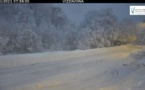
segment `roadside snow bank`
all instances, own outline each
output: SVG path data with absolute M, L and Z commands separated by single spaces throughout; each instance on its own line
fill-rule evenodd
M 140 60 L 145 57 L 145 46 L 140 49 L 134 52 L 132 52 L 131 56 L 135 59 Z
M 131 57 L 135 59 L 135 61 L 131 62 L 130 65 L 131 66 L 138 68 L 142 67 L 141 66 L 145 67 L 145 47 L 142 47 L 142 48 L 137 51 L 136 51 L 132 53 L 131 52 Z
M 31 65 L 40 63 L 44 63 L 53 61 L 62 60 L 73 58 L 77 58 L 82 57 L 95 55 L 100 54 L 110 53 L 108 52 L 113 51 L 124 50 L 128 48 L 127 46 L 119 46 L 117 47 L 101 48 L 96 49 L 84 50 L 67 51 L 63 51 L 49 52 L 42 53 L 28 54 L 11 55 L 0 56 L 0 69 L 9 68 L 21 66 L 27 65 Z
M 143 58 L 139 61 L 139 64 L 143 64 L 145 67 L 145 57 Z

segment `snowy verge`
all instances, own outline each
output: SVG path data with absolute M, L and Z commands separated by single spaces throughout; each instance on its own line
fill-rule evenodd
M 131 55 L 134 59 L 139 60 L 140 60 L 145 57 L 145 46 L 140 49 L 136 51 L 131 53 Z
M 131 57 L 135 59 L 136 60 L 130 63 L 131 66 L 139 68 L 139 67 L 144 66 L 145 66 L 145 46 L 142 47 L 142 48 L 137 51 L 131 53 Z
M 40 63 L 45 63 L 54 61 L 63 60 L 69 59 L 72 58 L 76 58 L 90 56 L 101 54 L 109 53 L 111 50 L 111 52 L 114 51 L 123 50 L 129 47 L 126 46 L 124 45 L 122 46 L 114 47 L 104 48 L 92 49 L 86 50 L 82 50 L 68 51 L 64 51 L 48 52 L 42 53 L 26 54 L 12 55 L 8 55 L 0 56 L 0 69 L 9 68 L 21 66 L 28 65 L 32 65 Z

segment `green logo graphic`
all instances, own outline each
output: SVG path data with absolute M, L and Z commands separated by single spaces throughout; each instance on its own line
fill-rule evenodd
M 135 7 L 131 8 L 132 15 L 134 13 Z

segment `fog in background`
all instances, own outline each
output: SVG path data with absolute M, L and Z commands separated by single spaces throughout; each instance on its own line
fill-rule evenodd
M 84 3 L 86 4 L 55 4 L 56 6 L 60 6 L 64 11 L 65 13 L 68 17 L 70 19 L 75 23 L 78 25 L 79 23 L 80 25 L 81 20 L 82 22 L 84 18 L 86 13 L 91 10 L 100 10 L 104 8 L 112 8 L 114 12 L 114 13 L 119 19 L 126 18 L 130 18 L 137 22 L 139 22 L 143 20 L 141 19 L 145 19 L 145 16 L 133 16 L 129 15 L 129 6 L 134 5 L 145 5 L 145 4 L 141 3 L 140 4 L 138 3 L 124 3 L 120 4 L 114 3 L 106 3 L 108 4 L 102 3 L 92 3 L 88 4 Z

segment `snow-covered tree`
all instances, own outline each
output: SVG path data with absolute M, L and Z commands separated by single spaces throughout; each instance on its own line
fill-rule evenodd
M 86 14 L 85 19 L 78 28 L 76 25 L 69 20 L 61 8 L 52 4 L 19 4 L 15 5 L 9 4 L 2 4 L 4 5 L 0 5 L 1 10 L 0 13 L 0 36 L 1 40 L 0 47 L 1 45 L 0 52 L 1 52 L 5 54 L 10 53 L 21 53 L 34 52 L 38 52 L 42 50 L 56 50 L 66 50 L 85 49 L 114 46 L 113 45 L 115 40 L 121 39 L 124 43 L 127 42 L 132 42 L 134 39 L 136 35 L 135 34 L 135 27 L 134 23 L 130 20 L 125 20 L 121 22 L 118 21 L 111 8 L 107 8 L 99 11 L 93 10 L 95 11 L 90 11 Z
M 43 49 L 42 46 L 41 36 L 40 38 L 33 30 L 30 29 L 28 30 L 28 29 L 21 32 L 19 32 L 17 39 L 17 46 L 18 44 L 17 48 L 18 47 L 20 52 L 34 52 L 39 51 Z
M 119 31 L 118 36 L 120 37 L 117 37 L 121 39 L 119 40 L 122 40 L 123 43 L 129 43 L 135 41 L 137 37 L 137 28 L 135 23 L 130 19 L 124 18 L 126 19 L 123 19 L 119 24 L 119 26 L 118 33 Z
M 116 27 L 115 27 L 117 22 L 117 18 L 116 17 L 113 13 L 112 9 L 110 8 L 106 8 L 108 9 L 104 9 L 100 11 L 92 11 L 88 12 L 88 15 L 87 13 L 86 18 L 84 22 L 85 22 L 84 24 L 84 28 L 82 23 L 81 28 L 81 32 L 84 32 L 82 31 L 86 32 L 85 34 L 87 35 L 84 35 L 88 37 L 87 40 L 84 40 L 83 43 L 86 42 L 87 45 L 85 46 L 89 46 L 91 48 L 103 47 L 112 46 L 113 42 L 114 41 L 116 37 L 115 33 Z
M 79 40 L 78 35 L 76 25 L 72 24 L 67 25 L 70 27 L 65 28 L 68 30 L 65 36 L 65 41 L 64 45 L 65 45 L 64 49 L 67 50 L 74 50 L 78 48 L 78 38 Z
M 7 49 L 6 44 L 8 43 L 9 39 L 8 37 L 0 37 L 0 55 L 4 53 L 5 53 L 6 50 L 4 49 Z
M 0 17 L 3 22 L 1 23 L 0 21 L 0 32 L 1 36 L 9 37 L 9 40 L 6 46 L 7 46 L 7 48 L 6 52 L 12 52 L 10 53 L 17 52 L 33 52 L 38 50 L 43 47 L 46 50 L 61 50 L 66 49 L 65 46 L 65 39 L 67 35 L 64 33 L 68 33 L 69 31 L 70 30 L 66 28 L 69 27 L 69 22 L 62 9 L 51 4 L 34 4 L 36 5 L 28 4 L 21 5 L 21 4 L 14 5 L 8 4 L 10 5 L 0 5 L 0 7 L 2 10 L 0 12 Z M 8 25 L 12 26 L 6 29 L 2 27 L 7 27 Z
M 145 44 L 145 29 L 140 31 L 139 31 L 137 35 L 136 43 L 139 44 Z

